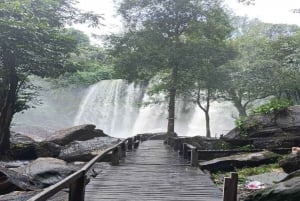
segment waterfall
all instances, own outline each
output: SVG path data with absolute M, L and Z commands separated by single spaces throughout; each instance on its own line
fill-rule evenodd
M 65 88 L 59 89 L 50 87 L 50 84 L 44 81 L 40 81 L 42 89 L 40 92 L 43 105 L 28 110 L 15 116 L 13 124 L 13 130 L 26 133 L 50 133 L 54 130 L 81 124 L 94 124 L 108 134 L 115 137 L 124 137 L 131 136 L 138 133 L 155 132 L 165 132 L 167 127 L 167 104 L 163 99 L 164 95 L 158 95 L 159 104 L 145 104 L 150 102 L 150 97 L 146 94 L 147 87 L 121 80 L 103 80 L 87 88 Z M 176 108 L 175 131 L 180 135 L 186 135 L 188 136 L 199 135 L 205 136 L 205 121 L 204 114 L 198 107 L 191 103 L 183 100 L 176 101 Z M 212 136 L 218 136 L 225 133 L 234 127 L 232 116 L 236 115 L 232 110 L 233 106 L 229 103 L 212 103 L 210 114 L 211 116 L 211 130 Z
M 139 110 L 139 105 L 141 101 L 143 94 L 143 90 L 141 86 L 133 83 L 129 84 L 123 80 L 104 80 L 90 87 L 85 97 L 83 98 L 78 111 L 75 117 L 74 124 L 75 125 L 88 123 L 97 125 L 97 127 L 103 129 L 105 133 L 118 137 L 125 137 L 131 134 L 132 128 Z

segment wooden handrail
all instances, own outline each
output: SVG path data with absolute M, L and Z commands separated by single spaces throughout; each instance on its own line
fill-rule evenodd
M 84 165 L 81 169 L 70 175 L 61 181 L 55 184 L 44 189 L 39 193 L 29 199 L 28 201 L 44 201 L 49 198 L 51 197 L 63 189 L 67 187 L 71 188 L 70 189 L 69 194 L 69 200 L 84 201 L 85 178 L 86 174 L 92 167 L 95 163 L 103 158 L 110 152 L 114 152 L 116 151 L 118 153 L 112 154 L 118 157 L 117 159 L 113 158 L 112 157 L 112 161 L 120 160 L 119 159 L 119 157 L 123 155 L 124 156 L 125 155 L 118 152 L 123 151 L 125 151 L 121 149 L 127 146 L 124 145 L 129 141 L 133 139 L 132 138 L 128 138 L 113 146 L 106 149 L 100 153 Z M 134 146 L 135 149 L 138 146 Z

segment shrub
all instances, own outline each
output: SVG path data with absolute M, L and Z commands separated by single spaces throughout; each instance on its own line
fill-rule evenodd
M 267 103 L 258 107 L 258 108 L 252 110 L 251 113 L 252 114 L 277 114 L 284 111 L 291 105 L 291 101 L 286 99 L 280 99 L 272 98 L 269 103 Z

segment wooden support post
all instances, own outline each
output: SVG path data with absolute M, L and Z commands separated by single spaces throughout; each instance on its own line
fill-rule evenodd
M 198 167 L 198 152 L 197 148 L 193 148 L 191 151 L 191 166 L 196 167 Z
M 232 172 L 230 177 L 225 177 L 224 180 L 223 197 L 223 201 L 237 201 L 237 190 L 238 178 L 238 174 L 236 172 Z
M 174 139 L 174 148 L 173 146 L 174 151 L 178 151 L 179 147 L 179 143 L 178 142 L 179 140 L 178 139 Z
M 126 146 L 125 142 L 121 144 L 121 157 L 126 157 Z
M 119 145 L 118 147 L 116 147 L 113 151 L 112 149 L 111 164 L 114 166 L 119 165 L 119 159 L 120 153 L 119 153 L 121 149 Z
M 73 183 L 69 186 L 69 201 L 75 200 L 78 201 L 84 201 L 85 193 L 85 174 L 84 174 Z
M 186 143 L 183 143 L 183 157 L 184 159 L 188 159 L 188 148 Z
M 128 139 L 128 145 L 127 143 L 128 149 L 130 152 L 132 149 L 133 143 L 133 139 L 131 138 Z
M 134 149 L 137 149 L 139 145 L 139 142 L 141 141 L 137 140 L 135 141 L 134 142 Z
M 170 137 L 166 137 L 165 141 L 166 139 L 166 144 L 169 145 L 170 145 Z
M 183 140 L 181 139 L 177 139 L 178 141 L 178 145 L 179 155 L 183 155 Z

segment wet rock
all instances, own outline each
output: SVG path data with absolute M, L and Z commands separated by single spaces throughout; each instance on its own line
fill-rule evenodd
M 252 144 L 255 148 L 259 149 L 263 148 L 270 149 L 281 147 L 279 148 L 288 148 L 299 145 L 300 141 L 300 105 L 296 106 L 292 106 L 276 114 L 258 115 L 251 115 L 245 119 L 241 129 L 240 128 L 236 128 L 232 130 L 222 138 L 224 140 L 228 142 L 233 145 L 237 145 L 241 146 L 247 144 Z
M 8 194 L 0 196 L 0 200 L 3 201 L 26 201 L 41 191 L 25 191 L 27 192 L 21 191 L 15 191 Z M 48 201 L 68 201 L 68 193 L 62 191 L 60 192 L 59 192 L 50 198 L 46 200 Z
M 31 162 L 27 161 L 23 160 L 24 161 L 20 160 L 18 162 L 18 160 L 16 161 L 10 161 L 4 162 L 6 161 L 0 161 L 0 167 L 9 168 L 16 168 L 24 166 L 29 164 Z
M 279 162 L 280 167 L 287 173 L 290 173 L 300 169 L 300 152 L 298 152 L 294 154 L 290 154 L 285 157 L 285 158 L 280 161 Z
M 16 191 L 3 195 L 0 196 L 0 200 L 3 201 L 26 201 L 32 197 L 39 192 L 37 191 Z
M 7 168 L 0 167 L 0 194 L 5 194 L 9 193 L 13 191 L 27 191 L 41 189 L 42 185 L 42 184 L 34 180 L 28 176 L 26 176 L 15 171 L 7 169 Z
M 35 150 L 36 142 L 31 138 L 27 136 L 17 133 L 11 132 L 10 143 L 11 141 L 11 153 L 13 158 L 18 159 L 27 160 L 31 159 L 35 159 L 37 156 Z
M 119 142 L 120 140 L 115 138 L 107 137 L 98 137 L 89 140 L 83 141 L 77 141 L 73 142 L 68 145 L 63 147 L 58 157 L 59 158 L 68 162 L 75 161 L 88 161 L 98 154 L 99 152 L 100 151 L 105 149 Z
M 61 146 L 52 142 L 44 141 L 37 143 L 35 147 L 35 150 L 37 157 L 58 157 L 58 154 L 59 156 L 61 150 Z
M 204 170 L 209 170 L 210 172 L 223 171 L 232 171 L 236 168 L 248 167 L 252 167 L 260 165 L 265 164 L 273 163 L 278 159 L 279 155 L 269 151 L 263 151 L 261 152 L 251 153 L 234 155 L 226 157 L 218 158 L 211 160 L 199 163 L 201 169 Z
M 73 173 L 79 169 L 79 168 L 80 167 L 69 164 L 62 160 L 53 158 L 38 158 L 27 165 L 16 169 L 16 171 L 22 174 L 26 174 L 27 175 L 35 181 L 42 183 L 44 187 L 46 187 L 54 184 L 60 181 L 69 175 Z
M 103 133 L 103 131 L 99 129 L 95 129 L 95 125 L 87 124 L 85 125 L 75 126 L 70 128 L 64 129 L 57 131 L 51 135 L 48 139 L 48 141 L 61 145 L 66 145 L 74 141 L 83 141 L 91 139 L 95 137 L 100 137 L 107 136 L 107 135 Z
M 35 141 L 31 138 L 25 135 L 17 133 L 12 132 L 11 139 L 10 137 L 11 145 L 11 154 L 14 159 L 27 160 L 33 160 L 39 157 L 56 157 L 59 155 L 60 151 L 60 146 L 52 142 L 46 142 L 48 141 L 41 142 L 37 142 Z
M 265 189 L 257 191 L 256 192 L 251 194 L 246 198 L 245 197 L 245 201 L 296 201 L 300 200 L 300 175 L 299 173 L 292 176 L 289 175 L 288 177 L 281 182 L 271 186 Z

